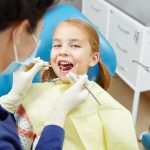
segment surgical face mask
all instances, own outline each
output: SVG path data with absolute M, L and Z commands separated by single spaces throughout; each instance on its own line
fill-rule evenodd
M 27 58 L 23 61 L 19 60 L 17 52 L 17 49 L 15 44 L 13 44 L 13 49 L 15 57 L 15 60 L 9 64 L 9 65 L 4 71 L 0 73 L 0 77 L 2 75 L 7 75 L 11 74 L 16 71 L 21 67 L 25 65 L 27 65 L 31 63 L 33 58 L 36 56 L 38 48 L 39 48 L 40 42 L 40 40 L 38 43 L 37 39 L 33 33 L 32 35 L 33 39 L 36 45 L 36 48 L 32 54 Z

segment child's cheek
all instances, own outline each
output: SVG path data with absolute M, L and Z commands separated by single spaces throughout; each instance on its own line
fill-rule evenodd
M 56 62 L 57 56 L 56 52 L 52 52 L 50 58 L 51 61 Z
M 75 58 L 75 62 L 78 63 L 82 63 L 82 58 L 83 60 L 84 55 L 82 56 L 76 56 Z

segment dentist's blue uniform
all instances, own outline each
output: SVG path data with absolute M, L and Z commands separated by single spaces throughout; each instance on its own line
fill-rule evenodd
M 8 112 L 0 106 L 0 150 L 22 150 L 21 145 L 18 134 L 16 129 L 15 120 L 12 114 Z M 64 131 L 61 127 L 54 125 L 50 125 L 45 127 L 42 133 L 39 141 L 35 149 L 36 150 L 62 150 L 63 143 L 64 137 Z

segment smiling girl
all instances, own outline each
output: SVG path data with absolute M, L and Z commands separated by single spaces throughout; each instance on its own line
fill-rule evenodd
M 63 149 L 68 150 L 134 150 L 138 149 L 135 133 L 133 126 L 131 117 L 130 112 L 121 105 L 108 94 L 105 90 L 109 88 L 110 80 L 109 72 L 105 66 L 100 59 L 99 54 L 99 37 L 96 31 L 92 26 L 85 22 L 81 20 L 75 19 L 69 19 L 71 20 L 66 20 L 58 25 L 54 31 L 52 47 L 51 54 L 51 62 L 52 68 L 47 71 L 43 72 L 41 77 L 42 81 L 48 81 L 55 77 L 59 78 L 59 82 L 51 83 L 53 82 L 34 84 L 28 94 L 28 95 L 23 101 L 23 106 L 33 127 L 33 132 L 39 137 L 54 104 L 56 99 L 60 98 L 63 93 L 70 87 L 70 85 L 66 76 L 69 72 L 73 72 L 76 75 L 80 75 L 87 74 L 89 67 L 92 67 L 98 63 L 99 67 L 99 76 L 96 82 L 92 81 L 88 82 L 88 86 L 92 91 L 101 104 L 100 106 L 93 98 L 89 93 L 87 101 L 83 103 L 77 108 L 72 111 L 68 116 L 65 121 L 65 137 Z M 72 99 L 74 96 L 72 94 Z

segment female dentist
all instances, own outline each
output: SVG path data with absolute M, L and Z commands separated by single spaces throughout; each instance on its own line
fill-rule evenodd
M 16 110 L 20 104 L 22 98 L 27 92 L 32 84 L 32 80 L 36 73 L 40 70 L 48 67 L 48 64 L 38 58 L 34 58 L 36 54 L 37 50 L 39 44 L 38 35 L 42 27 L 42 17 L 49 6 L 52 6 L 55 2 L 55 0 L 0 0 L 0 42 L 1 40 L 0 49 L 0 75 L 5 75 L 13 73 L 13 85 L 11 91 L 6 95 L 0 97 L 0 149 L 10 150 L 18 150 L 22 149 L 21 145 L 17 131 L 13 114 Z M 61 103 L 56 102 L 56 106 L 54 108 L 48 121 L 46 126 L 43 131 L 40 139 L 35 149 L 39 149 L 42 150 L 46 149 L 52 150 L 56 149 L 58 150 L 62 149 L 63 142 L 64 138 L 64 131 L 63 129 L 65 117 L 67 113 L 76 107 L 85 100 L 87 99 L 88 93 L 84 86 L 87 79 L 86 75 L 81 76 L 78 80 L 71 72 L 67 75 L 71 82 L 76 81 L 72 87 L 65 92 L 61 99 Z M 32 63 L 33 60 L 35 64 L 29 71 L 25 65 Z

